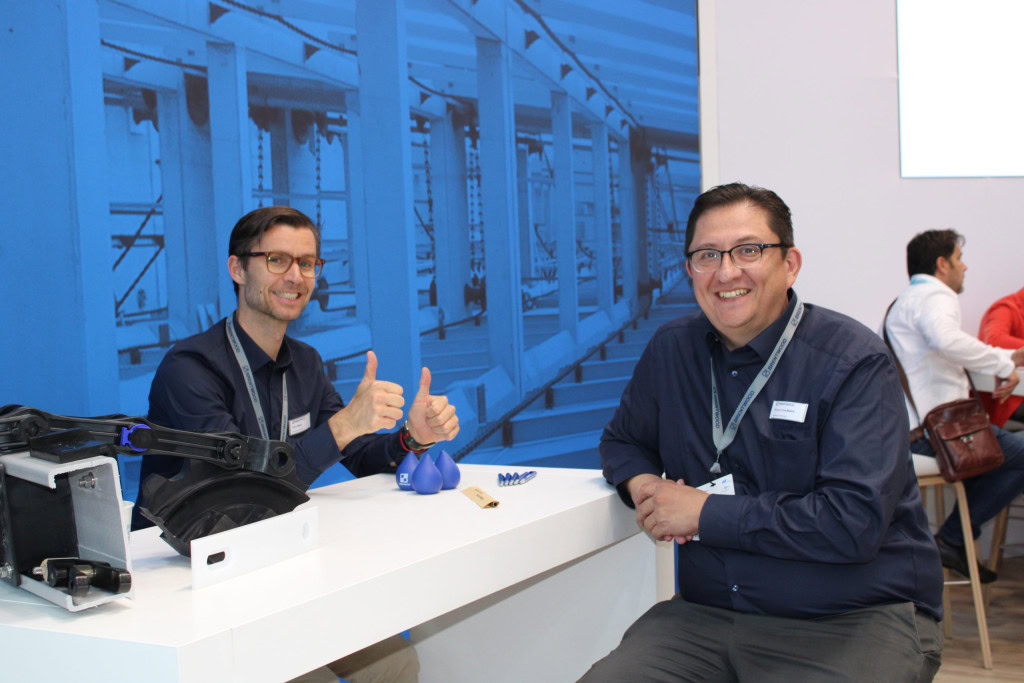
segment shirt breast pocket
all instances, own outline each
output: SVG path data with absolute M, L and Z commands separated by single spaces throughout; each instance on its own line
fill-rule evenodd
M 814 486 L 818 464 L 818 449 L 816 437 L 782 439 L 761 437 L 761 444 L 764 451 L 764 485 L 761 490 L 788 492 L 803 494 L 811 491 Z

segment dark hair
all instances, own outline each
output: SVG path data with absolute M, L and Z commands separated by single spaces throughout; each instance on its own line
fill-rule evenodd
M 937 269 L 937 260 L 941 257 L 950 259 L 957 246 L 963 247 L 964 237 L 951 228 L 942 230 L 928 230 L 915 235 L 908 243 L 906 249 L 907 268 L 909 276 L 920 274 L 934 275 Z
M 704 214 L 713 209 L 747 202 L 764 210 L 768 217 L 769 226 L 784 246 L 783 254 L 786 248 L 794 246 L 792 220 L 790 209 L 776 193 L 770 190 L 737 182 L 714 187 L 699 195 L 695 201 L 687 222 L 685 244 L 685 251 L 689 252 L 695 234 L 697 221 Z
M 316 255 L 319 259 L 321 247 L 321 234 L 309 217 L 297 210 L 286 206 L 271 206 L 257 209 L 246 214 L 236 223 L 231 233 L 228 246 L 229 256 L 233 255 L 239 258 L 243 269 L 247 268 L 250 257 L 246 255 L 251 251 L 260 240 L 263 234 L 276 225 L 285 225 L 297 228 L 308 228 L 313 232 L 316 243 Z M 238 284 L 234 282 L 234 290 L 237 295 L 239 289 Z

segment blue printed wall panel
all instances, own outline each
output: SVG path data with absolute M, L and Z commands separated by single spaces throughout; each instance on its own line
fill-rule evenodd
M 2 403 L 23 403 L 66 414 L 146 413 L 149 381 L 166 348 L 233 310 L 234 296 L 226 269 L 228 233 L 238 217 L 251 208 L 278 202 L 300 208 L 320 226 L 327 263 L 308 311 L 289 329 L 318 347 L 341 394 L 349 398 L 362 371 L 362 352 L 373 346 L 381 357 L 381 372 L 413 392 L 421 363 L 433 367 L 437 390 L 448 387 L 466 426 L 466 435 L 519 400 L 549 372 L 573 361 L 594 336 L 638 311 L 638 286 L 680 280 L 683 260 L 681 226 L 698 189 L 695 7 L 575 0 L 552 6 L 515 0 L 450 1 L 459 13 L 408 5 L 401 0 L 282 5 L 284 23 L 259 14 L 255 4 L 155 3 L 146 0 L 60 0 L 9 7 L 0 28 L 0 84 L 11 94 L 0 113 L 6 163 L 0 169 L 2 284 L 10 296 L 0 339 L 5 364 Z

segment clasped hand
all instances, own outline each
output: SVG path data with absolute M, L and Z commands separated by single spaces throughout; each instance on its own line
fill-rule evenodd
M 668 541 L 674 540 L 680 544 L 690 541 L 698 531 L 699 518 L 704 502 L 709 494 L 686 485 L 681 478 L 676 482 L 666 480 L 651 474 L 642 474 L 631 478 L 626 485 L 635 506 L 637 524 L 657 540 Z

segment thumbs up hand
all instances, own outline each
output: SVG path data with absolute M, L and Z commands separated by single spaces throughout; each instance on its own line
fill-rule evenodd
M 419 443 L 425 445 L 441 441 L 454 439 L 459 431 L 459 424 L 455 406 L 450 404 L 446 396 L 430 395 L 431 372 L 425 366 L 421 372 L 419 388 L 410 408 L 408 418 L 408 428 L 411 436 Z
M 339 449 L 343 449 L 351 441 L 359 436 L 394 427 L 403 415 L 402 409 L 404 405 L 403 390 L 399 384 L 375 379 L 378 362 L 374 351 L 368 351 L 364 374 L 353 397 L 345 407 L 330 418 L 329 423 Z

